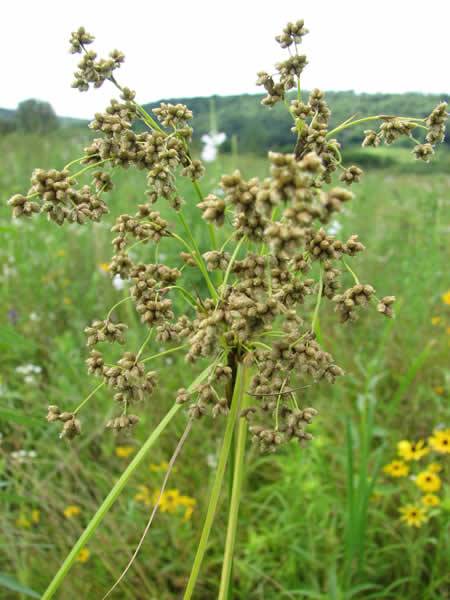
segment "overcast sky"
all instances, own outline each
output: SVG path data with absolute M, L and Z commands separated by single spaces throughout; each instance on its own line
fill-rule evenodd
M 115 47 L 125 53 L 126 61 L 117 77 L 122 84 L 137 90 L 141 103 L 167 97 L 221 95 L 261 91 L 255 85 L 256 71 L 270 70 L 285 54 L 273 40 L 288 20 L 303 18 L 310 32 L 304 40 L 304 51 L 310 60 L 302 78 L 304 88 L 319 87 L 326 90 L 351 90 L 369 92 L 396 92 L 415 91 L 438 93 L 450 91 L 448 26 L 450 17 L 450 0 L 311 0 L 304 2 L 289 0 L 157 0 L 78 0 L 74 2 L 42 0 L 36 1 L 12 0 L 3 7 L 0 29 L 1 80 L 0 107 L 13 108 L 23 99 L 33 97 L 49 101 L 60 115 L 89 117 L 106 106 L 114 92 L 109 83 L 99 90 L 81 93 L 70 86 L 79 55 L 72 55 L 67 51 L 70 32 L 83 25 L 96 36 L 95 48 L 102 56 Z

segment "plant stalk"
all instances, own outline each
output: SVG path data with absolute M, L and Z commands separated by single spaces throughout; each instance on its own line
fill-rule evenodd
M 240 501 L 244 471 L 244 465 L 245 449 L 248 427 L 245 419 L 240 417 L 238 426 L 237 439 L 235 455 L 232 490 L 226 539 L 224 556 L 218 600 L 227 600 L 232 597 L 232 577 L 233 559 Z M 241 403 L 241 407 L 245 407 L 245 397 Z M 246 387 L 246 377 L 244 377 L 244 390 Z
M 200 540 L 187 586 L 184 595 L 183 600 L 191 600 L 194 591 L 204 556 L 206 552 L 208 541 L 218 504 L 220 493 L 222 486 L 227 462 L 230 451 L 236 420 L 244 391 L 245 368 L 240 362 L 237 367 L 236 377 L 230 410 L 227 418 L 227 422 L 215 477 L 209 501 L 208 508 Z

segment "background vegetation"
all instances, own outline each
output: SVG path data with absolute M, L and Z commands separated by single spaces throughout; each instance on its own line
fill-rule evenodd
M 430 166 L 413 162 L 409 148 L 362 150 L 343 137 L 346 162 L 376 166 L 355 189 L 358 196 L 342 220 L 342 238 L 356 232 L 371 251 L 355 259 L 355 264 L 381 295 L 396 294 L 399 306 L 395 321 L 381 321 L 367 314 L 351 327 L 334 327 L 335 318 L 330 303 L 321 310 L 326 349 L 332 352 L 348 374 L 335 386 L 316 386 L 305 389 L 304 403 L 321 411 L 313 426 L 315 440 L 305 451 L 293 445 L 274 456 L 261 456 L 249 450 L 234 575 L 238 599 L 379 599 L 438 600 L 450 597 L 449 537 L 450 489 L 446 482 L 440 507 L 420 530 L 399 522 L 399 506 L 417 499 L 419 490 L 384 475 L 380 467 L 394 458 L 398 440 L 426 438 L 437 424 L 449 426 L 448 379 L 450 308 L 441 297 L 448 289 L 448 230 L 449 151 Z M 167 375 L 149 404 L 140 406 L 141 422 L 131 438 L 116 437 L 102 428 L 114 409 L 109 392 L 96 395 L 83 421 L 83 435 L 71 444 L 60 440 L 44 418 L 48 403 L 74 408 L 97 384 L 85 374 L 84 326 L 102 315 L 127 292 L 115 289 L 103 267 L 109 259 L 111 234 L 107 223 L 59 228 L 42 220 L 13 222 L 4 201 L 15 192 L 26 190 L 32 168 L 61 167 L 79 154 L 90 134 L 74 126 L 42 135 L 12 130 L 0 138 L 0 308 L 0 458 L 0 591 L 4 599 L 38 597 L 119 473 L 174 399 L 174 390 L 191 382 L 194 375 L 175 359 L 164 358 Z M 170 487 L 196 500 L 192 518 L 185 519 L 185 508 L 159 514 L 138 559 L 113 598 L 167 600 L 181 596 L 201 527 L 224 421 L 206 419 L 197 424 L 177 464 Z M 185 423 L 182 417 L 165 436 L 107 518 L 88 548 L 90 556 L 74 568 L 57 598 L 101 598 L 123 569 L 141 534 L 149 510 L 137 496 L 144 485 L 153 493 L 162 481 L 161 465 L 171 454 Z M 281 148 L 292 144 L 287 119 L 275 110 L 262 112 L 254 96 L 215 99 L 220 129 L 238 136 L 238 154 L 222 155 L 209 169 L 203 184 L 205 193 L 216 188 L 220 175 L 239 166 L 246 177 L 265 174 L 264 155 L 269 146 Z M 356 95 L 349 93 L 331 94 L 337 122 L 355 111 L 426 115 L 438 99 L 412 94 L 400 97 Z M 222 509 L 216 522 L 196 598 L 214 600 L 220 572 L 226 514 Z M 143 200 L 144 174 L 131 171 L 115 175 L 116 187 L 110 199 L 111 219 Z M 121 319 L 134 325 L 129 347 L 138 347 L 146 335 L 127 302 L 118 309 Z M 199 216 L 191 189 L 182 188 L 193 227 Z M 209 99 L 192 99 L 187 102 L 196 114 L 209 115 Z M 197 137 L 210 128 L 209 116 L 197 117 Z M 442 457 L 442 479 L 448 482 L 449 466 Z M 79 513 L 68 517 L 67 507 L 79 507 Z

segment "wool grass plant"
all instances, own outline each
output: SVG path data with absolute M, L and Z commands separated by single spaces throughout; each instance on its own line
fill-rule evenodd
M 174 461 L 193 426 L 206 427 L 210 418 L 224 421 L 220 452 L 204 525 L 183 598 L 193 597 L 224 482 L 227 465 L 229 470 L 228 521 L 218 599 L 233 598 L 232 567 L 248 436 L 261 452 L 275 452 L 285 443 L 305 445 L 312 437 L 307 428 L 318 412 L 302 402 L 302 388 L 338 380 L 344 373 L 336 358 L 326 350 L 319 317 L 328 304 L 345 327 L 366 309 L 392 318 L 395 298 L 384 289 L 380 295 L 350 264 L 352 258 L 366 249 L 356 234 L 343 241 L 328 233 L 330 223 L 355 198 L 350 188 L 364 176 L 359 166 L 345 165 L 337 135 L 345 129 L 371 122 L 375 128 L 364 131 L 363 146 L 390 144 L 403 137 L 412 143 L 415 159 L 429 161 L 445 135 L 446 103 L 439 104 L 427 118 L 387 115 L 353 116 L 331 129 L 331 112 L 324 93 L 317 88 L 305 95 L 300 82 L 308 60 L 299 50 L 306 31 L 303 21 L 288 24 L 276 39 L 287 57 L 276 65 L 274 75 L 261 70 L 257 83 L 267 92 L 261 103 L 268 107 L 282 103 L 292 118 L 292 153 L 268 152 L 268 177 L 245 179 L 239 170 L 222 176 L 217 191 L 204 190 L 200 184 L 205 168 L 192 154 L 192 112 L 184 105 L 163 103 L 150 114 L 136 101 L 136 92 L 119 83 L 118 73 L 125 56 L 115 49 L 104 59 L 89 49 L 95 38 L 82 27 L 71 35 L 71 52 L 81 56 L 72 86 L 82 92 L 111 83 L 120 95 L 89 124 L 98 135 L 81 156 L 59 169 L 33 171 L 30 190 L 9 199 L 15 217 L 45 216 L 59 226 L 71 223 L 86 227 L 108 217 L 108 192 L 114 187 L 114 175 L 120 168 L 143 170 L 142 200 L 111 224 L 113 252 L 108 273 L 129 282 L 129 295 L 86 326 L 87 372 L 98 382 L 77 407 L 49 405 L 47 421 L 61 426 L 60 437 L 70 441 L 83 433 L 83 420 L 97 391 L 106 386 L 112 391 L 117 414 L 104 425 L 115 433 L 138 425 L 140 405 L 151 411 L 151 401 L 159 382 L 170 374 L 151 368 L 157 358 L 174 354 L 192 364 L 197 376 L 177 392 L 173 405 L 144 443 L 99 508 L 44 593 L 43 600 L 52 599 L 80 553 L 141 462 L 173 419 L 187 419 L 187 426 L 168 467 L 168 471 L 151 519 L 159 506 Z M 197 237 L 184 213 L 184 200 L 178 191 L 179 178 L 189 179 L 198 197 L 198 220 L 208 235 Z M 117 320 L 117 305 L 130 302 L 139 316 L 145 341 L 140 348 L 128 348 L 127 331 L 130 324 Z M 167 247 L 177 250 L 177 260 L 168 265 L 163 259 Z M 168 203 L 172 217 L 164 219 L 158 207 Z M 202 281 L 202 286 L 192 286 L 195 273 Z

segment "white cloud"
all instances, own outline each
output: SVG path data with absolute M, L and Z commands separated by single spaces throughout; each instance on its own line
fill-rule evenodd
M 117 4 L 108 0 L 81 0 L 71 3 L 42 0 L 33 3 L 20 0 L 8 4 L 0 26 L 0 48 L 2 59 L 2 88 L 0 94 L 0 107 L 15 107 L 19 101 L 31 97 L 48 100 L 60 115 L 88 117 L 105 107 L 114 91 L 108 86 L 91 92 L 81 93 L 69 87 L 78 57 L 68 54 L 69 33 L 82 24 L 97 37 L 96 46 L 102 54 L 116 47 L 126 53 L 127 61 L 120 71 L 120 81 L 138 91 L 138 100 L 143 102 L 168 97 L 256 92 L 255 75 L 258 70 L 268 70 L 283 54 L 273 39 L 287 21 L 303 17 L 311 33 L 305 38 L 305 49 L 310 63 L 305 72 L 303 87 L 342 90 L 397 92 L 411 91 L 447 92 L 450 85 L 443 58 L 447 56 L 446 30 L 450 13 L 450 3 L 440 0 L 428 0 L 425 4 L 416 0 L 378 0 L 374 2 L 359 0 L 325 0 L 304 4 L 291 0 L 278 0 L 274 2 L 245 2 L 241 0 L 201 0 L 161 2 L 134 0 Z

